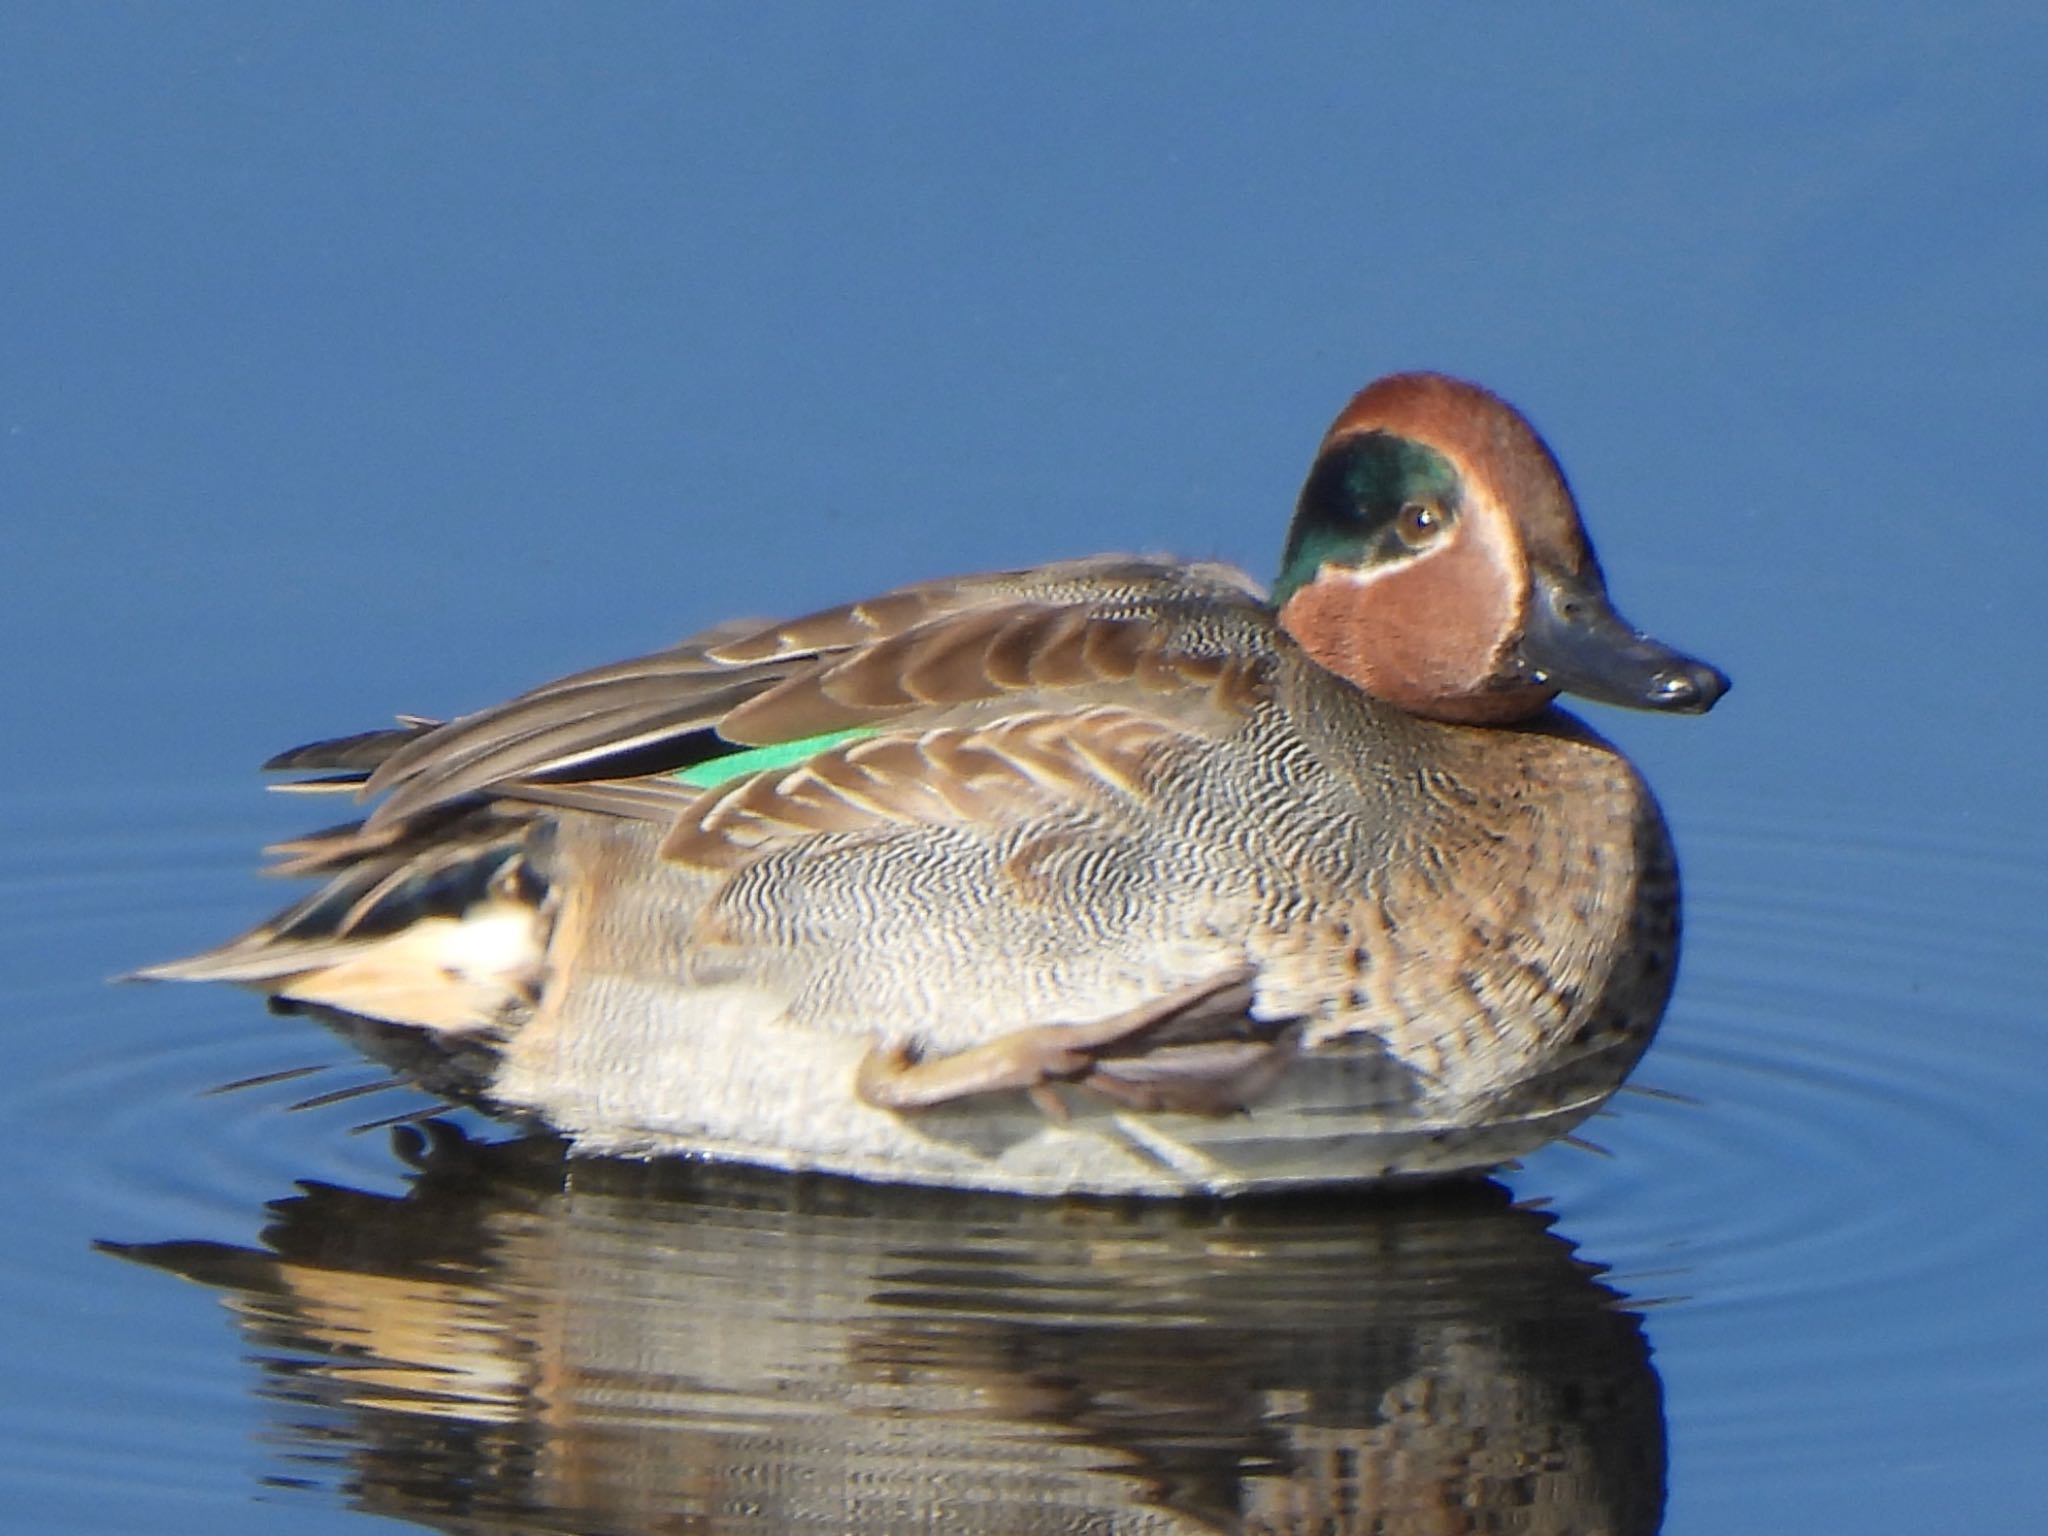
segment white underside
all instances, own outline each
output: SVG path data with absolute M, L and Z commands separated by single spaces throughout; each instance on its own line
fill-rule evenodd
M 1591 1112 L 1604 1094 L 1528 1117 L 1473 1126 L 1431 1123 L 1388 1103 L 1387 1072 L 1372 1057 L 1305 1057 L 1250 1112 L 1220 1117 L 1125 1111 L 1081 1090 L 1060 1090 L 1073 1115 L 1062 1125 L 1018 1093 L 993 1093 L 909 1115 L 877 1110 L 858 1101 L 851 1086 L 867 1041 L 791 1027 L 772 998 L 739 988 L 693 990 L 682 1010 L 675 990 L 625 979 L 587 976 L 577 978 L 576 1015 L 605 1018 L 606 1029 L 551 1031 L 545 1016 L 527 1025 L 493 1088 L 500 1100 L 536 1112 L 586 1152 L 634 1156 L 687 1155 L 795 1170 L 817 1170 L 872 1180 L 1034 1194 L 1225 1194 L 1371 1181 L 1490 1167 L 1554 1139 Z

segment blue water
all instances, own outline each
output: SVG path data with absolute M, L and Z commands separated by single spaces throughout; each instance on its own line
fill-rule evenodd
M 11 1174 L 0 1193 L 0 1526 L 89 1532 L 484 1528 L 1349 1530 L 1369 1511 L 1439 1517 L 1454 1496 L 1558 1530 L 1852 1532 L 2032 1529 L 2048 1518 L 2048 1232 L 2035 1173 L 2047 1154 L 2048 831 L 2038 810 L 2042 450 L 2047 38 L 2023 5 L 1845 15 L 1302 7 L 1254 21 L 1192 4 L 1047 19 L 907 6 L 730 11 L 27 6 L 0 14 L 0 496 L 8 538 L 0 572 L 0 897 Z M 260 796 L 252 765 L 297 740 L 471 706 L 732 615 L 799 611 L 915 577 L 1126 547 L 1232 559 L 1266 575 L 1315 437 L 1351 388 L 1416 364 L 1470 373 L 1526 407 L 1563 455 L 1624 612 L 1733 673 L 1736 692 L 1702 721 L 1596 713 L 1658 787 L 1686 866 L 1686 961 L 1664 1034 L 1613 1111 L 1471 1200 L 1299 1202 L 1232 1212 L 910 1199 L 820 1182 L 561 1169 L 548 1151 L 352 1127 L 418 1106 L 402 1095 L 287 1107 L 373 1075 L 321 1032 L 224 990 L 107 987 L 107 976 L 217 939 L 278 902 L 251 873 L 259 844 L 308 825 L 304 804 Z M 318 1075 L 218 1096 L 219 1083 L 304 1065 Z

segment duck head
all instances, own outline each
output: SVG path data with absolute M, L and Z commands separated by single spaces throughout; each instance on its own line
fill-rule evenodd
M 1384 377 L 1357 395 L 1329 428 L 1300 497 L 1273 595 L 1281 623 L 1316 662 L 1409 713 L 1448 721 L 1500 723 L 1532 718 L 1564 690 L 1600 702 L 1667 711 L 1703 712 L 1729 687 L 1724 673 L 1639 633 L 1614 611 L 1561 468 L 1541 438 L 1514 407 L 1480 387 L 1434 373 Z

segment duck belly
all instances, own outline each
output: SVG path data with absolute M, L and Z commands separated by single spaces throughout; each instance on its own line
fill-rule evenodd
M 554 1126 L 589 1154 L 685 1155 L 896 1182 L 1036 1194 L 1214 1195 L 1425 1176 L 1487 1168 L 1552 1140 L 1597 1108 L 1627 1067 L 1589 1059 L 1475 1120 L 1470 1107 L 1431 1102 L 1412 1069 L 1371 1036 L 1337 1037 L 1298 1055 L 1247 1106 L 1224 1113 L 1140 1107 L 1057 1082 L 1045 1092 L 980 1092 L 906 1112 L 866 1102 L 854 1088 L 878 1046 L 895 1038 L 966 1050 L 1059 1019 L 1081 1029 L 1142 999 L 1243 959 L 1245 934 L 1229 932 L 1235 897 L 1199 885 L 1168 850 L 1136 844 L 1154 898 L 1137 930 L 1108 931 L 1094 921 L 978 947 L 972 888 L 996 877 L 1007 848 L 992 844 L 980 860 L 947 850 L 954 890 L 931 893 L 948 915 L 871 899 L 867 911 L 834 902 L 828 860 L 808 862 L 803 889 L 763 876 L 789 899 L 772 910 L 653 855 L 658 829 L 570 814 L 556 826 L 554 858 L 566 868 L 545 983 L 533 1013 L 504 1043 L 490 1098 Z M 791 942 L 782 949 L 744 942 L 771 932 Z M 735 932 L 734 902 L 756 927 Z M 813 945 L 795 943 L 805 913 Z

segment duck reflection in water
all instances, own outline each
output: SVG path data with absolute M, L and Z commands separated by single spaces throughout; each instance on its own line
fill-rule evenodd
M 704 1165 L 569 1162 L 555 1140 L 483 1144 L 440 1121 L 394 1133 L 414 1172 L 402 1197 L 313 1184 L 274 1204 L 261 1249 L 204 1242 L 107 1243 L 109 1251 L 216 1287 L 240 1320 L 302 1481 L 340 1463 L 337 1491 L 359 1509 L 449 1531 L 946 1532 L 1654 1532 L 1661 1524 L 1666 1462 L 1660 1385 L 1637 1314 L 1539 1213 L 1490 1182 L 1402 1193 L 1230 1204 L 1057 1202 L 897 1189 Z

